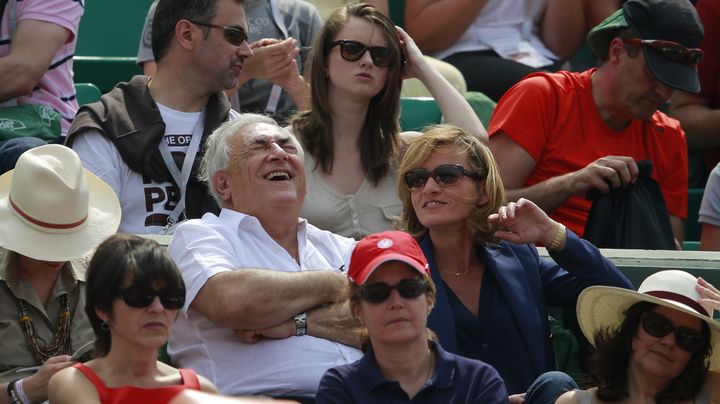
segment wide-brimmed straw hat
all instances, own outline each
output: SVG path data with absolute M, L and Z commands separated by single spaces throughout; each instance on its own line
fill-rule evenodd
M 60 262 L 79 258 L 90 252 L 104 239 L 117 231 L 121 216 L 119 201 L 111 187 L 90 172 L 82 168 L 79 157 L 72 149 L 59 145 L 44 145 L 27 151 L 21 155 L 14 169 L 0 176 L 0 246 L 37 260 Z
M 580 327 L 586 337 L 595 346 L 595 333 L 601 330 L 615 330 L 619 328 L 624 319 L 624 312 L 633 305 L 639 302 L 647 302 L 671 308 L 698 318 L 708 324 L 710 331 L 710 343 L 713 351 L 710 360 L 710 370 L 720 369 L 720 324 L 711 318 L 712 310 L 702 306 L 697 302 L 701 297 L 696 290 L 697 278 L 686 272 L 678 270 L 666 270 L 654 273 L 644 280 L 637 292 L 620 288 L 605 286 L 595 286 L 587 288 L 580 294 L 577 305 L 577 316 Z

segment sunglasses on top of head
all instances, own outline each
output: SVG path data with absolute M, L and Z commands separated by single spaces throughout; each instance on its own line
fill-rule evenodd
M 248 40 L 248 36 L 245 30 L 239 27 L 232 27 L 224 26 L 208 23 L 187 20 L 191 23 L 200 26 L 214 28 L 218 28 L 223 30 L 223 35 L 226 41 L 235 46 L 240 46 Z
M 683 63 L 692 66 L 698 65 L 703 60 L 704 52 L 698 48 L 688 48 L 681 44 L 673 41 L 659 40 L 646 40 L 638 38 L 630 38 L 628 39 L 623 39 L 623 42 L 628 45 L 633 47 L 648 46 L 658 51 L 664 58 L 677 63 Z
M 674 332 L 675 336 L 676 345 L 683 350 L 691 353 L 695 352 L 701 348 L 705 342 L 705 338 L 702 331 L 696 331 L 684 326 L 675 327 L 669 319 L 662 315 L 652 311 L 643 313 L 641 317 L 641 324 L 644 331 L 651 336 L 658 338 L 662 338 Z
M 423 188 L 431 177 L 438 185 L 447 186 L 457 183 L 463 175 L 478 181 L 484 179 L 479 175 L 465 169 L 462 165 L 456 164 L 443 164 L 430 171 L 424 168 L 417 168 L 409 170 L 404 176 L 404 184 L 410 189 Z
M 368 46 L 360 42 L 349 40 L 338 40 L 331 43 L 329 50 L 340 45 L 340 54 L 343 59 L 352 62 L 360 60 L 367 50 L 370 52 L 371 58 L 374 64 L 379 67 L 388 67 L 393 61 L 391 50 L 386 47 L 372 46 Z
M 132 287 L 121 290 L 117 292 L 117 296 L 123 300 L 127 306 L 135 308 L 144 308 L 150 306 L 154 300 L 156 296 L 160 298 L 160 302 L 165 309 L 172 310 L 177 310 L 183 307 L 185 300 L 185 289 L 180 289 L 164 288 L 158 291 L 149 288 L 147 289 Z
M 404 279 L 395 285 L 391 285 L 381 282 L 368 285 L 363 287 L 360 291 L 360 295 L 363 300 L 372 303 L 380 303 L 387 300 L 393 290 L 397 290 L 399 295 L 406 299 L 413 299 L 418 297 L 425 293 L 428 289 L 429 285 L 424 279 L 415 278 L 413 279 Z

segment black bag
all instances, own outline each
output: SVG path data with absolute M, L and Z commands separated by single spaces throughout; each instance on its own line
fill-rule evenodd
M 637 182 L 625 188 L 614 189 L 607 194 L 602 194 L 596 189 L 589 191 L 587 198 L 593 202 L 586 224 L 584 238 L 600 248 L 655 249 L 665 249 L 672 250 L 676 248 L 668 211 L 658 184 L 651 176 L 652 170 L 652 161 L 645 160 L 637 162 L 639 176 Z

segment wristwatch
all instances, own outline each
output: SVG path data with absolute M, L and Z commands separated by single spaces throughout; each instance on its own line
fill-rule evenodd
M 294 316 L 295 328 L 295 335 L 298 336 L 302 336 L 307 334 L 307 314 L 304 312 Z

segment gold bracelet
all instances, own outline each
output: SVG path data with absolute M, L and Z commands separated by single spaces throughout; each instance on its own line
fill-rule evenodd
M 561 246 L 566 242 L 567 236 L 566 227 L 562 223 L 558 223 L 558 227 L 553 239 L 551 243 L 547 247 L 547 251 L 558 251 Z

